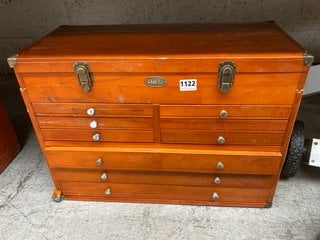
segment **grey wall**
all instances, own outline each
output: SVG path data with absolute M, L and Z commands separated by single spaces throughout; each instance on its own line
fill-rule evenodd
M 6 61 L 7 57 L 17 52 L 19 48 L 23 47 L 33 42 L 62 24 L 103 24 L 144 23 L 196 23 L 211 22 L 215 23 L 232 22 L 252 22 L 270 20 L 274 20 L 304 47 L 320 58 L 320 0 L 314 0 L 193 0 L 89 0 L 49 0 L 0 0 L 0 72 L 9 72 Z

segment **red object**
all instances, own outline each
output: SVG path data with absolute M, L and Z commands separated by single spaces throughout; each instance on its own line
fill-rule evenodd
M 6 112 L 2 103 L 1 101 L 0 103 L 0 174 L 3 171 L 14 158 L 18 152 L 19 150 L 19 145 L 16 134 L 8 116 Z

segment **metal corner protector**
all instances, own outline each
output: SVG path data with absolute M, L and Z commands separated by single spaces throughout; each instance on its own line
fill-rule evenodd
M 306 50 L 303 54 L 303 57 L 304 65 L 308 67 L 311 67 L 314 60 L 314 56 L 307 51 Z
M 17 54 L 12 56 L 11 56 L 7 58 L 7 61 L 10 68 L 14 68 L 16 64 L 17 57 L 18 55 Z

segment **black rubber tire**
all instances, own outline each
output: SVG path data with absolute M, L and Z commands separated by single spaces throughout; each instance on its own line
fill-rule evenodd
M 299 168 L 304 150 L 305 135 L 305 131 L 303 122 L 299 121 L 296 121 L 294 125 L 293 131 L 291 137 L 287 154 L 286 159 L 281 172 L 281 176 L 285 178 L 287 178 L 295 176 Z

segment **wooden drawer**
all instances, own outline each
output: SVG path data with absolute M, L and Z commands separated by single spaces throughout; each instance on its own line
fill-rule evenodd
M 219 137 L 223 137 L 225 142 L 222 144 L 229 145 L 282 145 L 284 135 L 284 131 L 262 132 L 225 132 L 221 131 L 201 130 L 161 130 L 161 143 L 169 143 L 200 144 L 219 144 L 218 141 Z
M 160 118 L 183 118 L 181 117 L 189 118 L 215 118 L 221 118 L 220 115 L 222 110 L 226 111 L 227 115 L 226 119 L 252 119 L 288 119 L 291 111 L 291 105 L 256 105 L 160 105 Z
M 219 91 L 217 84 L 217 74 L 218 66 L 212 66 L 212 72 L 204 73 L 171 73 L 161 72 L 139 73 L 127 72 L 129 73 L 106 73 L 94 74 L 94 83 L 90 92 L 83 92 L 80 88 L 73 70 L 72 64 L 70 64 L 70 73 L 38 74 L 32 74 L 24 75 L 24 81 L 31 102 L 49 102 L 64 103 L 80 102 L 84 103 L 89 102 L 93 103 L 97 102 L 112 103 L 143 103 L 176 104 L 246 104 L 270 105 L 274 104 L 287 105 L 293 104 L 301 74 L 299 73 L 236 73 L 234 83 L 230 92 L 225 94 Z M 161 76 L 168 80 L 166 87 L 154 88 L 146 86 L 144 80 L 151 76 Z M 185 92 L 179 90 L 179 81 L 182 79 L 197 79 L 198 84 L 197 91 L 189 91 Z M 199 65 L 201 64 L 201 60 L 199 60 Z M 108 68 L 104 71 L 108 72 Z
M 238 188 L 225 188 L 181 186 L 169 186 L 145 184 L 130 184 L 108 183 L 71 182 L 59 181 L 64 198 L 88 200 L 92 199 L 104 201 L 155 202 L 159 203 L 164 202 L 172 203 L 189 204 L 226 205 L 240 205 L 247 206 L 254 205 L 261 206 L 265 205 L 269 196 L 270 189 Z M 214 194 L 217 198 L 216 199 L 212 198 Z
M 197 150 L 196 148 L 182 149 L 167 149 L 159 147 L 154 149 L 144 148 L 131 148 L 127 149 L 123 147 L 114 148 L 110 147 L 81 147 L 77 148 L 69 147 L 46 147 L 45 152 L 50 168 L 62 168 L 67 167 L 88 169 L 87 168 L 97 169 L 120 170 L 162 171 L 181 172 L 210 173 L 222 173 L 275 174 L 279 172 L 281 164 L 281 153 L 277 152 L 249 151 Z M 101 164 L 96 164 L 99 158 Z M 219 163 L 224 166 L 219 168 Z
M 126 117 L 153 117 L 153 106 L 150 104 L 118 104 L 90 103 L 78 103 L 79 99 L 74 100 L 77 103 L 32 103 L 33 109 L 36 116 L 72 116 L 76 117 L 81 116 L 89 116 L 87 110 L 91 108 L 94 110 L 92 117 L 119 117 L 117 116 Z
M 154 126 L 154 122 L 153 118 L 137 117 L 128 117 L 124 118 L 116 117 L 103 118 L 97 117 L 90 118 L 86 117 L 58 117 L 42 116 L 37 117 L 40 128 L 61 128 L 84 129 L 89 129 L 93 128 L 92 123 L 94 122 L 96 126 L 95 129 L 99 130 L 100 129 L 130 129 L 153 130 Z
M 154 136 L 153 131 L 131 130 L 90 130 L 68 129 L 41 129 L 44 141 L 80 141 L 103 142 L 154 142 Z M 93 138 L 96 137 L 96 139 Z
M 287 120 L 242 120 L 220 119 L 213 119 L 205 118 L 203 119 L 195 117 L 196 118 L 168 118 L 160 120 L 160 128 L 168 130 L 168 129 L 183 130 L 181 129 L 188 130 L 212 130 L 235 131 L 285 131 L 287 124 Z
M 199 186 L 232 187 L 263 188 L 270 188 L 275 185 L 276 175 L 246 175 L 234 174 L 190 173 L 164 172 L 142 171 L 128 171 L 104 169 L 98 170 L 77 169 L 63 168 L 54 168 L 54 176 L 60 181 L 65 181 L 80 182 L 84 181 L 89 182 L 103 182 L 118 183 L 141 184 L 171 185 L 190 186 Z

